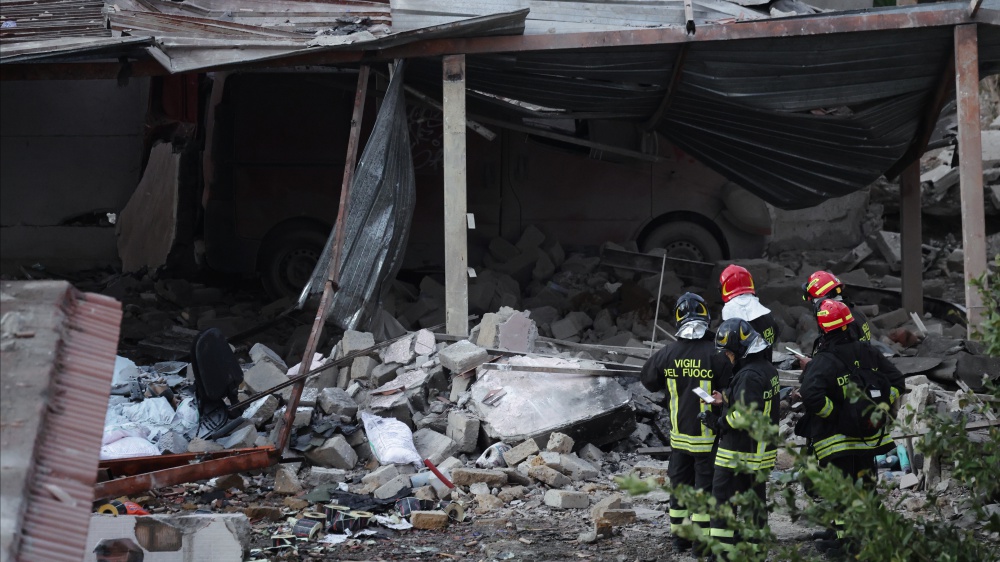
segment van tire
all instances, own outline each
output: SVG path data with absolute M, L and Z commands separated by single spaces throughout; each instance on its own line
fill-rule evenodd
M 258 269 L 264 289 L 272 298 L 279 299 L 285 297 L 297 298 L 311 275 L 327 241 L 327 235 L 314 225 L 295 225 L 295 227 L 282 227 L 269 234 L 262 244 L 259 254 Z
M 641 247 L 643 252 L 648 252 L 657 248 L 665 249 L 668 257 L 713 263 L 724 259 L 723 250 L 716 238 L 705 228 L 693 222 L 687 221 L 673 221 L 661 225 L 657 227 L 644 237 Z

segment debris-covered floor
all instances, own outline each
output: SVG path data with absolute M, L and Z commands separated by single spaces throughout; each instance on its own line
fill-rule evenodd
M 664 274 L 661 310 L 655 308 L 658 274 L 620 268 L 614 258 L 636 249 L 607 244 L 602 255 L 564 252 L 559 243 L 530 227 L 516 245 L 497 240 L 470 290 L 470 312 L 477 314 L 468 342 L 442 334 L 444 287 L 430 275 L 413 284 L 397 281 L 383 307 L 396 320 L 378 329 L 394 338 L 377 342 L 372 332 L 324 333 L 314 365 L 333 365 L 308 379 L 296 413 L 286 461 L 278 466 L 121 496 L 156 516 L 243 514 L 247 518 L 219 535 L 250 549 L 252 559 L 445 559 L 635 560 L 682 559 L 671 551 L 665 492 L 629 498 L 613 482 L 617 476 L 666 477 L 667 420 L 660 416 L 662 395 L 650 395 L 638 382 L 638 370 L 653 348 L 653 316 L 669 334 L 668 305 L 687 289 L 705 294 L 718 317 L 717 279 L 719 268 Z M 122 335 L 105 425 L 102 461 L 149 455 L 199 453 L 274 445 L 291 388 L 255 400 L 232 420 L 199 411 L 189 354 L 195 334 L 213 328 L 228 337 L 274 319 L 264 330 L 233 343 L 242 378 L 236 398 L 239 402 L 294 377 L 309 334 L 311 314 L 287 311 L 290 301 L 266 302 L 250 288 L 218 287 L 182 280 L 92 272 L 76 281 L 79 287 L 119 298 L 124 304 Z M 753 273 L 762 302 L 773 309 L 782 333 L 772 355 L 784 386 L 795 386 L 799 371 L 790 348 L 810 353 L 817 328 L 801 298 L 802 280 L 823 266 L 837 272 L 871 319 L 875 342 L 908 376 L 903 412 L 931 408 L 955 412 L 961 399 L 981 386 L 983 373 L 999 374 L 998 360 L 985 357 L 948 312 L 947 299 L 961 299 L 961 272 L 955 249 L 942 245 L 926 255 L 926 278 L 943 305 L 918 318 L 899 310 L 892 237 L 875 224 L 866 243 L 850 252 L 787 252 L 775 258 L 741 262 Z M 922 456 L 910 450 L 909 468 L 890 455 L 880 472 L 898 509 L 916 508 L 929 489 L 960 514 L 967 497 L 943 473 L 926 473 Z M 794 522 L 777 506 L 769 521 L 780 545 L 811 551 L 813 529 Z M 780 432 L 796 445 L 792 430 L 799 414 L 784 400 Z M 449 487 L 422 464 L 427 458 L 455 487 Z M 791 461 L 780 455 L 776 477 Z M 986 439 L 986 429 L 970 434 Z

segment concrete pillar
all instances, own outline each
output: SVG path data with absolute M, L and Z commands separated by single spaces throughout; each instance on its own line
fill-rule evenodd
M 918 158 L 900 173 L 901 198 L 900 207 L 902 246 L 902 306 L 908 312 L 923 313 L 922 256 L 921 192 L 920 179 L 920 162 Z
M 444 196 L 446 329 L 448 334 L 459 336 L 468 336 L 468 267 L 467 242 L 466 149 L 465 55 L 451 55 L 443 57 L 443 126 Z
M 983 300 L 977 289 L 969 283 L 986 271 L 985 223 L 980 115 L 977 24 L 966 24 L 955 26 L 956 97 L 959 132 L 960 187 L 963 228 L 964 273 L 966 285 L 965 289 L 970 333 L 980 324 L 984 310 Z

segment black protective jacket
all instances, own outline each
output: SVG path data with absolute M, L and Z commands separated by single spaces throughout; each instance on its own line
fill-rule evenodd
M 715 349 L 713 333 L 709 332 L 699 340 L 680 339 L 676 342 L 659 350 L 644 364 L 641 375 L 641 382 L 646 389 L 652 392 L 663 390 L 665 394 L 665 403 L 671 426 L 670 432 L 671 448 L 695 454 L 710 454 L 715 440 L 715 433 L 701 424 L 698 418 L 700 412 L 710 410 L 711 406 L 702 401 L 692 390 L 699 387 L 711 394 L 713 390 L 722 391 L 728 384 L 732 369 L 730 362 Z
M 754 470 L 769 470 L 775 466 L 777 451 L 774 446 L 760 443 L 751 437 L 747 431 L 733 428 L 738 422 L 741 415 L 732 407 L 737 403 L 742 404 L 744 408 L 762 411 L 776 427 L 779 420 L 779 400 L 780 388 L 778 372 L 769 360 L 770 348 L 743 359 L 726 392 L 726 403 L 723 416 L 718 421 L 717 425 L 720 435 L 715 464 L 718 467 L 734 469 L 741 461 Z
M 883 454 L 895 446 L 887 431 L 867 438 L 850 437 L 840 433 L 838 426 L 840 409 L 845 399 L 850 370 L 848 366 L 856 362 L 859 366 L 877 371 L 887 377 L 891 388 L 890 403 L 894 403 L 900 394 L 905 391 L 905 380 L 902 373 L 876 349 L 867 343 L 854 340 L 849 333 L 844 341 L 823 346 L 802 372 L 800 393 L 807 414 L 796 428 L 796 433 L 809 438 L 813 449 L 819 459 L 835 458 L 851 454 Z
M 780 331 L 775 321 L 772 313 L 768 313 L 747 322 L 768 342 L 772 349 L 780 334 Z

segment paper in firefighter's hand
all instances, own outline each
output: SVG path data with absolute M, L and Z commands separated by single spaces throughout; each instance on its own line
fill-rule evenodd
M 699 387 L 696 387 L 691 390 L 697 395 L 705 402 L 709 404 L 713 404 L 714 400 L 712 396 L 707 392 L 703 389 Z

